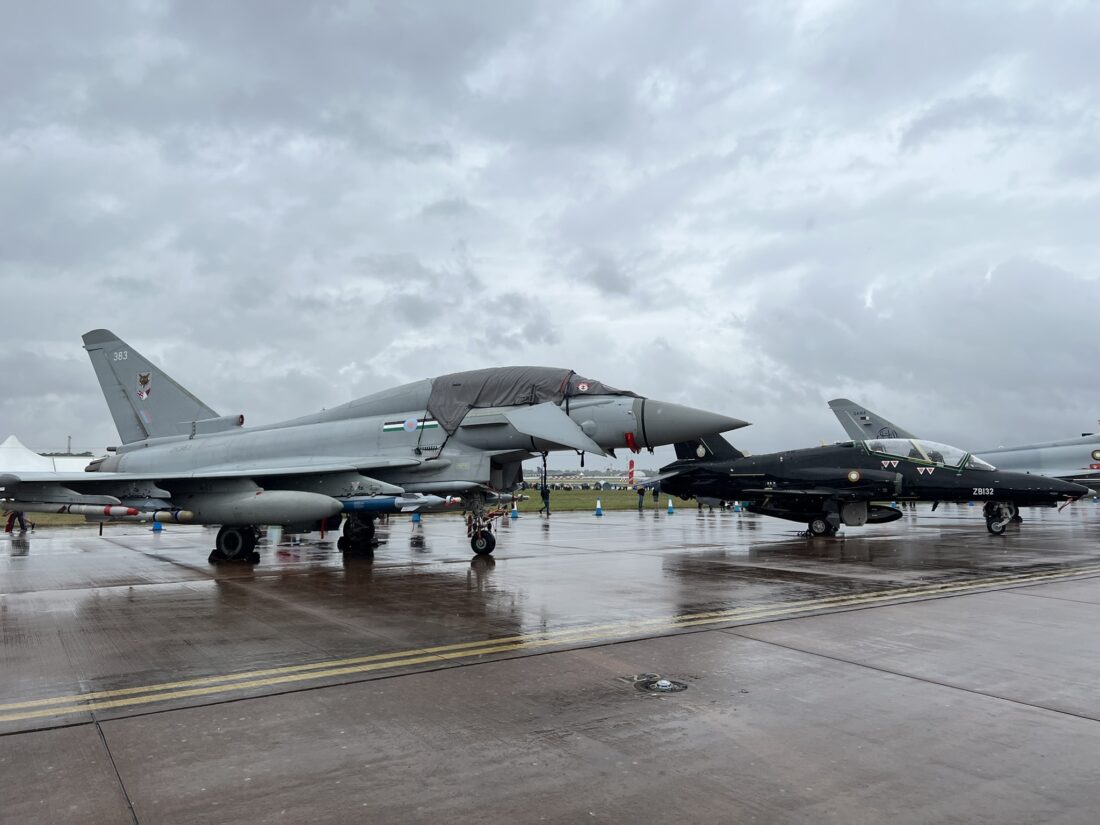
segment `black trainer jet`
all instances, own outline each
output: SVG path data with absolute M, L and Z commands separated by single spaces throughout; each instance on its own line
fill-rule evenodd
M 660 490 L 683 498 L 704 497 L 740 501 L 752 512 L 807 524 L 811 536 L 833 535 L 841 525 L 858 526 L 896 521 L 903 513 L 879 501 L 919 501 L 946 502 L 987 501 L 987 530 L 1002 535 L 1018 506 L 1052 505 L 1087 495 L 1088 488 L 1069 482 L 1030 474 L 999 471 L 983 460 L 955 447 L 915 438 L 881 438 L 747 457 L 718 434 L 675 445 L 677 461 L 660 469 Z

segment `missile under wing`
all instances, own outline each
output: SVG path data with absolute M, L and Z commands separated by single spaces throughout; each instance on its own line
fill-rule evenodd
M 522 461 L 557 449 L 608 454 L 619 448 L 640 451 L 746 425 L 739 419 L 649 398 L 555 367 L 499 367 L 453 373 L 388 389 L 301 418 L 257 427 L 245 427 L 243 414 L 220 415 L 108 329 L 88 332 L 83 339 L 122 442 L 110 456 L 90 463 L 85 473 L 5 473 L 0 480 L 9 508 L 29 510 L 68 507 L 118 508 L 158 520 L 222 525 L 210 560 L 254 560 L 258 525 L 338 527 L 343 521 L 342 549 L 370 551 L 375 513 L 394 508 L 434 507 L 459 497 L 468 513 L 468 534 L 475 553 L 491 553 L 496 541 L 491 525 L 499 512 L 487 506 L 496 493 L 511 490 L 522 480 Z M 368 502 L 374 497 L 393 499 L 380 508 Z

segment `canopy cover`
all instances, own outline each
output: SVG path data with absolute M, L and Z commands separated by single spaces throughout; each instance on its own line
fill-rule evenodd
M 613 388 L 600 382 L 584 378 L 567 369 L 546 367 L 518 366 L 483 369 L 453 373 L 437 377 L 433 381 L 427 407 L 429 413 L 449 435 L 453 435 L 470 409 L 538 404 L 548 402 L 559 404 L 568 397 L 592 395 L 615 395 L 637 397 L 634 393 Z

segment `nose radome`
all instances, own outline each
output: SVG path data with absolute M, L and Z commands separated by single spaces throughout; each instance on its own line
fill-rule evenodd
M 1094 495 L 1094 492 L 1087 487 L 1073 482 L 1067 482 L 1063 481 L 1059 490 L 1064 495 L 1077 498 Z
M 644 403 L 642 429 L 645 446 L 652 447 L 671 444 L 713 434 L 748 426 L 748 422 L 735 418 L 677 404 L 647 398 Z

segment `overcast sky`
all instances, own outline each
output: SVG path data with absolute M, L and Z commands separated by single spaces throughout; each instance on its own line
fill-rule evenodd
M 94 2 L 6 3 L 0 34 L 0 371 L 0 438 L 12 432 L 35 448 L 102 447 L 118 440 L 79 337 L 91 328 L 110 327 L 214 408 L 261 424 L 327 407 L 398 383 L 455 370 L 510 364 L 559 365 L 642 394 L 728 413 L 755 422 L 732 439 L 753 452 L 838 440 L 843 433 L 824 402 L 840 394 L 856 398 L 912 430 L 969 448 L 1069 436 L 1098 428 L 1100 296 L 1100 7 L 1096 2 L 628 2 Z

